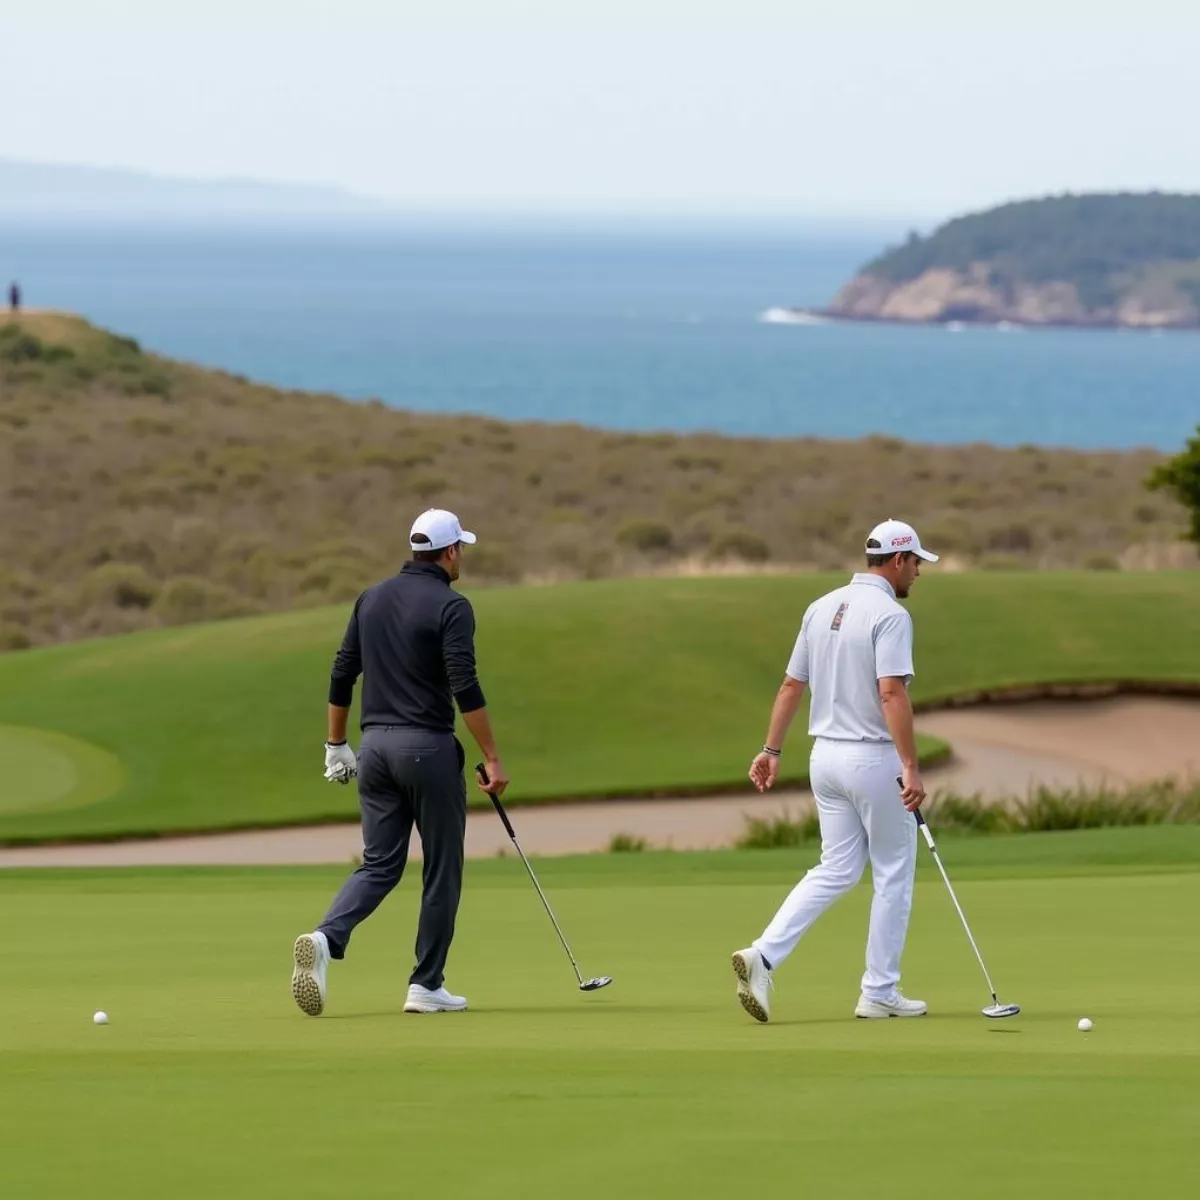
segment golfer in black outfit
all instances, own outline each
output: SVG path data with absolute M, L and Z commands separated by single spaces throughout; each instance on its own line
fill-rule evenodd
M 487 762 L 488 791 L 502 795 L 508 780 L 497 751 L 475 665 L 475 617 L 469 601 L 450 586 L 459 576 L 463 547 L 477 541 L 451 512 L 434 509 L 419 515 L 409 534 L 413 558 L 400 573 L 368 589 L 358 599 L 332 669 L 325 778 L 344 784 L 357 774 L 364 846 L 362 865 L 347 879 L 315 933 L 300 935 L 294 946 L 293 996 L 301 1009 L 314 1017 L 324 1011 L 328 959 L 343 959 L 354 928 L 377 908 L 403 876 L 414 822 L 420 835 L 423 854 L 423 893 L 413 970 L 404 1011 L 422 1013 L 464 1010 L 468 1002 L 444 988 L 444 969 L 453 937 L 462 884 L 466 806 L 463 748 L 454 733 L 456 704 Z M 362 740 L 357 758 L 347 743 L 346 732 L 354 685 L 361 673 L 363 680 L 361 714 Z

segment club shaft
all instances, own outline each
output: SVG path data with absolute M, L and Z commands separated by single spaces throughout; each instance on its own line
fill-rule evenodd
M 994 1002 L 999 1004 L 994 986 L 964 913 L 937 850 L 933 836 L 919 808 L 913 810 L 914 819 L 938 867 L 975 955 L 983 973 Z M 897 777 L 898 786 L 903 787 L 902 777 Z
M 544 893 L 541 888 L 536 876 L 517 839 L 515 833 L 511 833 L 511 839 L 524 864 L 538 894 L 554 927 L 560 941 L 570 960 L 578 982 L 582 987 L 583 981 L 579 968 L 551 907 Z
M 492 792 L 490 799 L 509 837 L 517 851 L 528 873 L 540 899 L 553 925 L 557 935 L 569 959 L 581 989 L 584 981 L 576 961 L 552 909 L 520 844 L 513 826 L 498 796 Z M 488 780 L 486 769 L 482 763 L 476 766 L 476 772 L 485 784 Z
M 997 1002 L 995 989 L 977 944 L 973 936 L 966 918 L 937 850 L 930 840 L 930 849 L 937 864 L 965 931 L 983 973 L 993 1000 Z

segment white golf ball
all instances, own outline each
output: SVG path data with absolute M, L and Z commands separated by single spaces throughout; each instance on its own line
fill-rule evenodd
M 107 1014 L 103 1011 L 97 1011 L 94 1015 L 93 1020 L 96 1025 L 106 1025 L 109 1019 Z
M 1093 1027 L 1093 1021 L 1085 1016 L 1078 1021 L 1078 1029 L 1085 1032 L 1090 1031 Z

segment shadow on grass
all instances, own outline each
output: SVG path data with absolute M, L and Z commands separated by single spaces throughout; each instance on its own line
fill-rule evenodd
M 1010 1025 L 1000 1025 L 977 1013 L 957 1011 L 911 1018 L 894 1018 L 882 1023 L 889 1025 L 899 1022 L 915 1022 L 922 1025 L 931 1020 L 939 1024 L 953 1023 L 982 1022 L 986 1023 L 989 1032 L 1012 1033 L 1019 1033 L 1023 1031 Z M 872 1020 L 850 1016 L 837 1016 L 782 1019 L 772 1018 L 768 1025 L 781 1027 L 843 1025 L 852 1023 L 856 1025 L 869 1025 L 881 1023 L 878 1019 Z
M 705 1013 L 712 1010 L 709 1006 L 695 1005 L 685 1006 L 667 1002 L 659 1006 L 639 1004 L 624 1004 L 610 1001 L 604 1004 L 592 1003 L 493 1007 L 489 1008 L 473 1007 L 466 1012 L 477 1017 L 515 1017 L 524 1018 L 530 1015 L 565 1014 L 571 1015 L 592 1012 L 618 1013 L 622 1014 Z M 369 1020 L 385 1018 L 403 1018 L 415 1020 L 420 1017 L 435 1017 L 455 1014 L 416 1014 L 403 1012 L 401 1006 L 393 1010 L 323 1014 L 320 1020 Z

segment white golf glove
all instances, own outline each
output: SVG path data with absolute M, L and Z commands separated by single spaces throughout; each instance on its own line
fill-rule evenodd
M 346 784 L 357 774 L 357 759 L 354 752 L 347 743 L 332 745 L 326 741 L 325 746 L 325 777 L 328 781 Z

